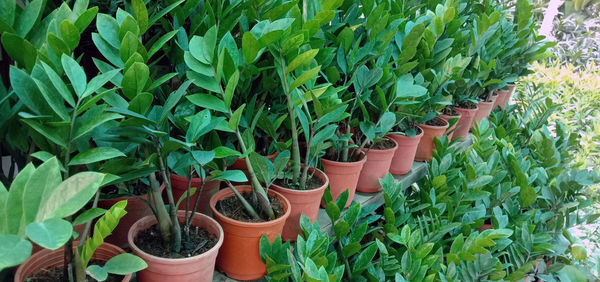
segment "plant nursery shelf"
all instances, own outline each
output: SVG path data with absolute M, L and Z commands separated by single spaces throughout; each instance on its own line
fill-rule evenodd
M 403 190 L 417 182 L 427 174 L 427 163 L 423 162 L 414 162 L 414 163 L 410 172 L 404 175 L 400 175 L 394 176 L 397 182 L 402 183 L 402 188 Z M 373 204 L 384 204 L 384 196 L 383 192 L 369 193 L 356 192 L 353 202 L 360 203 L 361 206 L 367 206 Z M 323 232 L 331 232 L 332 223 L 326 213 L 325 209 L 320 208 L 317 221 Z M 472 135 L 469 135 L 464 141 L 455 143 L 451 146 L 458 147 L 459 152 L 465 150 L 468 146 L 472 144 Z M 213 282 L 220 282 L 239 281 L 230 278 L 219 272 L 215 271 Z M 256 281 L 265 281 L 263 279 Z M 342 214 L 347 210 L 345 209 Z

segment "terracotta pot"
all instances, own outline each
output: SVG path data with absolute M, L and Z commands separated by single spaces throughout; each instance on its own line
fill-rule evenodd
M 514 84 L 510 84 L 506 87 L 509 89 L 505 90 L 496 90 L 496 93 L 498 93 L 498 97 L 494 106 L 494 107 L 499 106 L 503 111 L 506 107 L 506 103 L 510 104 L 510 100 L 512 95 L 513 94 L 515 89 L 515 85 Z
M 209 206 L 209 201 L 212 196 L 219 190 L 220 185 L 220 181 L 210 181 L 210 177 L 207 177 L 207 182 L 205 183 L 199 200 L 197 212 L 199 212 L 210 216 L 211 212 Z M 173 191 L 174 201 L 177 202 L 181 196 L 187 193 L 187 178 L 175 174 L 171 174 L 171 183 Z M 202 178 L 192 178 L 191 187 L 196 187 L 194 188 L 200 189 L 202 182 Z M 195 194 L 190 197 L 190 209 L 193 207 L 198 197 L 198 189 Z M 185 199 L 180 205 L 179 209 L 185 210 L 186 204 Z M 165 194 L 163 199 L 167 199 Z
M 395 145 L 393 148 L 381 150 L 371 149 L 362 149 L 367 155 L 366 161 L 361 171 L 357 185 L 357 192 L 375 193 L 381 190 L 381 186 L 379 182 L 379 178 L 383 178 L 389 171 L 395 153 L 398 148 L 398 144 L 393 139 L 389 138 Z
M 229 168 L 229 170 L 241 170 L 246 175 L 248 179 L 250 179 L 249 172 L 248 174 L 248 169 L 245 158 L 238 158 Z M 278 152 L 276 152 L 270 155 L 264 157 L 268 158 L 272 163 L 274 161 L 278 154 Z M 232 182 L 232 184 L 237 185 L 247 185 L 251 182 L 248 181 L 244 182 Z
M 216 266 L 220 271 L 225 273 L 228 277 L 239 280 L 253 280 L 261 278 L 266 274 L 266 267 L 260 257 L 259 244 L 261 236 L 265 234 L 271 242 L 282 232 L 285 223 L 290 214 L 291 210 L 289 201 L 281 194 L 271 189 L 267 192 L 281 201 L 285 214 L 272 221 L 255 223 L 238 221 L 225 216 L 216 210 L 216 205 L 219 200 L 230 197 L 235 197 L 232 189 L 228 188 L 219 191 L 210 199 L 210 206 L 213 213 L 213 216 L 222 227 L 224 232 L 224 240 L 218 256 Z M 235 186 L 240 193 L 251 191 L 252 187 L 248 185 Z
M 492 109 L 494 102 L 492 101 L 486 102 L 488 101 L 480 101 L 477 105 L 477 110 L 475 114 L 474 120 L 478 125 L 484 118 L 488 118 L 492 110 Z M 471 128 L 474 127 L 475 123 L 471 123 Z
M 347 208 L 352 203 L 355 193 L 360 173 L 367 159 L 365 152 L 361 152 L 361 160 L 354 162 L 341 162 L 333 161 L 322 158 L 320 159 L 329 180 L 330 191 L 334 201 L 346 190 L 349 190 L 348 198 L 345 205 Z M 321 206 L 325 208 L 325 203 L 321 201 Z
M 45 270 L 49 270 L 56 267 L 64 267 L 64 246 L 55 250 L 44 249 L 34 254 L 22 264 L 18 268 L 15 274 L 14 281 L 17 282 L 24 282 L 29 278 Z M 92 256 L 91 261 L 97 260 L 107 262 L 110 258 L 126 252 L 124 250 L 114 245 L 108 243 L 104 243 L 97 248 L 97 249 Z M 130 274 L 124 276 L 123 281 L 130 281 L 132 275 Z
M 456 107 L 454 107 L 454 111 L 455 110 L 461 113 L 461 117 L 456 124 L 456 128 L 453 135 L 453 139 L 466 137 L 473 123 L 473 121 L 478 110 L 478 107 L 471 109 Z
M 211 234 L 215 235 L 217 239 L 216 245 L 209 250 L 199 255 L 187 258 L 179 258 L 175 259 L 158 257 L 147 253 L 143 251 L 136 246 L 134 240 L 141 231 L 148 229 L 157 224 L 157 220 L 155 216 L 147 216 L 137 221 L 130 229 L 128 235 L 128 242 L 132 249 L 134 254 L 140 257 L 148 264 L 147 268 L 137 273 L 137 281 L 142 282 L 186 281 L 200 281 L 211 282 L 213 278 L 215 262 L 220 248 L 224 239 L 223 229 L 215 220 L 201 213 L 195 213 L 191 226 L 201 227 Z M 180 210 L 177 214 L 179 222 L 185 222 L 185 212 Z
M 284 196 L 291 203 L 291 211 L 289 216 L 287 219 L 282 232 L 282 239 L 285 241 L 296 241 L 297 237 L 301 232 L 299 222 L 301 214 L 305 214 L 309 218 L 311 222 L 315 222 L 318 216 L 319 207 L 324 191 L 329 184 L 329 181 L 327 175 L 319 169 L 313 167 L 309 167 L 309 174 L 314 173 L 313 177 L 318 178 L 324 184 L 316 189 L 308 190 L 294 190 L 273 184 L 271 188 Z
M 126 247 L 128 243 L 127 235 L 131 226 L 140 219 L 146 216 L 153 215 L 152 211 L 146 202 L 147 200 L 147 194 L 138 196 L 140 198 L 134 196 L 122 197 L 104 200 L 98 202 L 98 208 L 108 209 L 121 200 L 127 200 L 127 205 L 125 209 L 128 213 L 123 217 L 122 217 L 117 226 L 113 231 L 111 235 L 107 237 L 105 241 L 112 244 L 122 247 Z M 165 187 L 164 183 L 160 188 L 162 192 Z
M 405 135 L 397 134 L 391 134 L 386 137 L 393 139 L 397 144 L 398 148 L 395 152 L 390 167 L 389 172 L 395 175 L 400 175 L 407 174 L 411 170 L 415 157 L 418 145 L 420 141 L 424 134 L 423 128 L 418 127 L 422 130 L 417 136 L 411 137 Z
M 447 139 L 451 140 L 454 134 L 454 130 L 455 130 L 458 123 L 458 121 L 446 130 L 445 135 L 449 138 Z M 459 121 L 461 116 L 460 111 L 457 116 L 447 115 L 448 114 L 443 114 L 439 116 L 440 118 L 446 120 L 449 124 L 451 119 L 459 119 Z
M 448 122 L 440 118 L 437 119 L 441 121 L 445 124 L 442 126 L 434 126 L 423 124 L 417 125 L 422 128 L 424 134 L 419 143 L 415 157 L 415 161 L 429 161 L 433 155 L 434 145 L 433 141 L 435 137 L 441 138 L 446 131 L 449 126 Z

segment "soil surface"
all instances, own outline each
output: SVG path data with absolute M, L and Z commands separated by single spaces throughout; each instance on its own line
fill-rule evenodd
M 216 208 L 220 213 L 229 218 L 240 221 L 247 222 L 265 222 L 269 220 L 261 219 L 255 219 L 249 215 L 238 198 L 234 194 L 232 196 L 218 201 L 216 204 Z M 280 200 L 275 197 L 268 195 L 271 206 L 274 211 L 276 219 L 280 217 L 284 214 L 283 206 Z M 253 202 L 251 192 L 243 192 L 242 195 L 249 203 Z
M 426 125 L 435 126 L 444 126 L 447 124 L 441 120 L 442 119 L 436 118 L 435 118 L 430 120 L 425 123 Z
M 371 149 L 378 150 L 384 150 L 393 148 L 397 145 L 394 142 L 388 139 L 384 139 L 375 143 L 371 146 Z
M 122 196 L 117 186 L 111 185 L 112 186 L 108 186 L 101 188 L 101 193 L 104 195 L 109 196 L 106 198 L 109 198 L 117 196 Z M 135 185 L 133 188 L 133 195 L 139 196 L 146 195 L 148 192 L 149 187 L 141 184 L 139 185 Z
M 459 112 L 455 110 L 451 107 L 447 107 L 442 110 L 442 112 L 443 114 L 451 116 L 459 116 L 460 114 Z
M 199 255 L 209 250 L 216 245 L 217 239 L 215 235 L 210 233 L 201 227 L 191 226 L 189 241 L 187 243 L 184 237 L 184 232 L 185 224 L 180 224 L 182 235 L 182 244 L 181 251 L 177 253 L 172 252 L 168 246 L 164 243 L 157 225 L 153 225 L 151 228 L 141 231 L 137 236 L 134 241 L 139 248 L 145 252 L 158 257 L 175 259 L 180 258 L 186 258 Z
M 303 190 L 313 190 L 321 187 L 324 183 L 319 178 L 315 177 L 310 177 L 310 174 L 308 180 L 307 178 L 306 189 Z M 276 185 L 294 190 L 301 190 L 298 184 L 295 184 L 289 183 L 290 179 L 278 179 L 274 181 Z
M 474 109 L 478 106 L 477 105 L 470 102 L 460 102 L 458 105 L 458 107 L 466 109 Z
M 68 278 L 64 277 L 63 272 L 64 274 L 64 267 L 56 267 L 51 269 L 46 272 L 37 274 L 32 277 L 26 279 L 27 282 L 49 282 L 64 281 L 68 281 Z M 111 282 L 119 282 L 123 280 L 124 276 L 121 275 L 109 274 L 107 280 L 104 281 Z M 105 261 L 92 261 L 87 264 L 89 265 L 104 265 Z M 86 282 L 95 282 L 98 281 L 89 276 L 86 277 Z

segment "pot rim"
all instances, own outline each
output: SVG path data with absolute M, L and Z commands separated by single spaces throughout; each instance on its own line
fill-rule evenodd
M 133 227 L 140 224 L 144 221 L 150 221 L 154 223 L 158 223 L 158 221 L 154 215 L 149 215 L 142 218 L 135 222 L 129 230 L 128 233 L 128 242 L 131 248 L 136 252 L 138 252 L 147 256 L 153 260 L 160 262 L 162 264 L 178 264 L 182 262 L 186 263 L 195 261 L 204 256 L 208 256 L 207 252 L 208 253 L 216 249 L 217 250 L 221 247 L 224 239 L 224 232 L 220 224 L 214 219 L 202 213 L 196 212 L 194 216 L 199 216 L 203 217 L 211 222 L 217 226 L 219 231 L 217 244 L 204 253 L 187 258 L 165 258 L 156 256 L 143 251 L 135 244 L 134 240 L 134 236 L 132 233 Z M 181 210 L 177 210 L 177 214 L 183 213 L 186 211 Z
M 472 109 L 468 108 L 464 108 L 457 106 L 453 106 L 454 109 L 458 111 L 458 110 L 467 111 L 465 112 L 470 112 L 477 111 L 479 108 L 476 103 L 476 107 Z
M 367 158 L 366 154 L 364 151 L 360 151 L 361 155 L 363 156 L 360 160 L 352 162 L 343 162 L 330 160 L 323 157 L 320 158 L 321 162 L 324 162 L 329 163 L 334 165 L 343 166 L 353 166 L 366 162 Z
M 324 180 L 324 182 L 319 188 L 307 190 L 300 190 L 292 189 L 275 184 L 270 185 L 273 187 L 276 187 L 276 189 L 285 189 L 287 193 L 296 194 L 304 194 L 317 193 L 321 191 L 321 190 L 325 190 L 329 185 L 329 179 L 326 173 L 323 171 L 313 166 L 311 166 L 307 169 L 320 172 L 323 176 Z M 367 158 L 362 158 L 365 159 Z
M 410 137 L 406 135 L 395 133 L 390 133 L 385 136 L 386 138 L 393 139 L 389 136 L 395 135 L 393 136 L 400 136 L 412 139 L 416 139 L 421 138 L 424 134 L 424 130 L 420 125 L 415 125 L 421 130 L 419 134 L 415 135 L 414 137 Z
M 368 148 L 370 149 L 362 148 L 363 152 L 367 151 L 370 152 L 385 153 L 395 151 L 398 147 L 398 143 L 394 140 L 386 135 L 386 136 L 383 137 L 393 142 L 394 143 L 394 147 L 386 149 L 376 149 Z M 368 152 L 367 155 L 368 157 Z M 421 129 L 423 129 L 422 127 Z
M 483 101 L 479 101 L 478 104 L 481 104 L 479 103 L 488 105 L 492 104 L 493 106 L 494 101 L 489 101 L 481 100 Z M 479 109 L 479 106 L 478 107 Z
M 422 129 L 429 128 L 433 128 L 437 129 L 450 127 L 449 126 L 449 122 L 443 119 L 438 116 L 433 119 L 437 119 L 442 121 L 446 124 L 442 126 L 438 126 L 423 124 L 419 124 L 419 125 Z
M 445 114 L 443 113 L 439 115 L 440 118 L 444 117 L 451 118 L 449 119 L 454 118 L 460 118 L 462 115 L 463 114 L 458 111 L 455 111 L 459 114 L 457 115 L 451 115 Z
M 52 254 L 58 251 L 62 255 L 66 246 L 65 244 L 57 249 L 53 250 L 49 249 L 43 249 L 33 254 L 26 260 L 18 266 L 15 272 L 14 279 L 15 282 L 18 281 L 16 277 L 23 276 L 23 270 L 26 264 L 31 261 L 38 258 L 42 258 Z M 122 254 L 127 253 L 126 251 L 119 247 L 113 244 L 107 242 L 103 242 L 98 248 L 102 248 L 102 246 L 109 247 L 114 249 L 118 251 Z M 132 273 L 125 275 L 120 275 L 124 277 L 122 281 L 131 281 Z M 73 241 L 74 249 L 79 241 Z M 34 275 L 39 273 L 37 271 Z M 30 278 L 29 276 L 24 278 Z
M 221 213 L 216 209 L 216 205 L 217 201 L 231 196 L 235 196 L 233 190 L 229 187 L 221 190 L 214 194 L 209 201 L 209 205 L 213 213 L 213 216 L 217 216 L 229 224 L 238 225 L 238 226 L 242 225 L 254 227 L 265 227 L 280 223 L 283 224 L 287 219 L 291 213 L 291 205 L 288 199 L 284 196 L 278 192 L 272 189 L 268 189 L 267 193 L 271 193 L 281 201 L 282 201 L 285 212 L 282 216 L 273 220 L 262 222 L 246 222 L 233 219 L 226 216 Z M 251 191 L 252 187 L 249 185 L 235 185 L 236 189 L 241 192 Z

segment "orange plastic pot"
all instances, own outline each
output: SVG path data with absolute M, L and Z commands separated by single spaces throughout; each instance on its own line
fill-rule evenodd
M 228 277 L 239 280 L 255 280 L 263 277 L 266 273 L 266 267 L 260 257 L 259 244 L 262 234 L 266 235 L 271 242 L 282 232 L 285 223 L 290 214 L 291 210 L 289 201 L 281 194 L 271 189 L 267 192 L 281 201 L 284 214 L 273 221 L 255 223 L 238 221 L 227 217 L 217 211 L 216 205 L 219 200 L 230 197 L 235 197 L 233 190 L 226 188 L 216 193 L 210 200 L 210 207 L 213 213 L 213 217 L 222 226 L 224 233 L 224 240 L 217 259 L 216 266 L 220 271 L 225 273 Z M 250 192 L 252 188 L 250 185 L 240 185 L 235 188 L 241 193 Z
M 223 245 L 224 235 L 223 230 L 219 224 L 213 219 L 201 213 L 195 213 L 194 217 L 192 221 L 192 226 L 199 227 L 216 236 L 217 242 L 215 246 L 202 254 L 187 258 L 181 258 L 175 259 L 158 257 L 147 253 L 143 251 L 136 246 L 134 240 L 141 231 L 146 230 L 157 224 L 157 220 L 155 216 L 147 216 L 137 221 L 130 229 L 128 235 L 128 242 L 132 249 L 134 254 L 140 257 L 148 264 L 147 268 L 137 273 L 137 281 L 142 282 L 188 281 L 211 282 L 213 278 L 215 264 L 219 249 Z M 178 211 L 177 216 L 180 223 L 185 221 L 185 211 Z
M 515 89 L 515 85 L 513 84 L 509 84 L 507 88 L 509 89 L 505 90 L 495 90 L 498 95 L 498 97 L 494 106 L 494 107 L 499 106 L 503 111 L 506 107 L 506 103 L 510 104 L 510 100 L 512 95 L 513 94 Z
M 396 142 L 398 147 L 393 156 L 389 172 L 395 175 L 400 175 L 407 174 L 411 170 L 415 157 L 418 145 L 420 141 L 424 134 L 421 127 L 421 133 L 413 137 L 408 136 L 399 134 L 391 134 L 386 137 L 393 139 Z
M 346 190 L 349 190 L 349 194 L 345 206 L 348 207 L 352 203 L 355 194 L 360 173 L 367 159 L 365 152 L 361 152 L 361 159 L 355 162 L 341 162 L 333 161 L 321 158 L 321 162 L 329 181 L 330 190 L 334 201 Z M 325 208 L 325 203 L 321 201 L 321 206 Z
M 299 221 L 302 213 L 304 214 L 309 218 L 311 222 L 315 222 L 318 216 L 319 207 L 324 191 L 329 184 L 329 181 L 327 175 L 319 169 L 313 167 L 309 167 L 309 174 L 313 174 L 313 177 L 317 177 L 324 184 L 316 189 L 308 190 L 294 190 L 273 184 L 270 188 L 282 194 L 290 203 L 291 207 L 290 214 L 285 223 L 282 233 L 282 240 L 287 241 L 296 241 L 297 237 L 301 232 Z
M 461 117 L 456 124 L 456 128 L 453 135 L 452 139 L 463 138 L 468 135 L 468 133 L 473 123 L 473 121 L 478 110 L 478 107 L 471 109 L 456 107 L 452 108 L 461 113 Z
M 445 114 L 443 114 L 439 116 L 440 118 L 446 120 L 449 124 L 451 119 L 459 119 L 453 125 L 446 130 L 445 135 L 449 138 L 447 139 L 451 140 L 454 134 L 454 129 L 455 131 L 458 121 L 459 120 L 460 120 L 461 115 L 459 111 L 458 115 L 454 116 Z
M 484 118 L 488 118 L 492 110 L 492 109 L 494 102 L 492 101 L 480 101 L 477 105 L 477 110 L 475 114 L 474 120 L 478 125 Z M 474 127 L 475 122 L 474 124 L 473 122 L 470 127 Z
M 209 201 L 212 196 L 219 190 L 220 185 L 220 181 L 211 181 L 209 176 L 206 183 L 205 183 L 201 193 L 197 212 L 199 212 L 211 216 L 211 211 L 209 207 Z M 175 174 L 171 174 L 171 183 L 174 200 L 177 201 L 183 195 L 187 194 L 187 178 Z M 202 178 L 192 178 L 191 183 L 191 187 L 195 187 L 197 189 L 196 194 L 190 197 L 190 209 L 193 207 L 198 197 L 198 191 L 202 185 Z M 179 207 L 181 209 L 185 209 L 186 205 L 185 199 Z M 165 197 L 166 200 L 166 194 Z
M 138 197 L 132 196 L 122 197 L 104 200 L 98 202 L 98 207 L 109 210 L 113 205 L 122 200 L 127 200 L 127 205 L 125 209 L 128 213 L 123 217 L 122 217 L 117 226 L 112 232 L 111 236 L 107 237 L 105 241 L 112 244 L 122 247 L 126 247 L 128 244 L 128 233 L 131 226 L 140 219 L 146 216 L 153 215 L 152 211 L 146 202 L 147 200 L 147 193 Z M 164 183 L 160 188 L 162 192 L 165 187 Z
M 385 176 L 389 171 L 395 152 L 398 148 L 398 144 L 392 138 L 387 138 L 393 142 L 395 146 L 393 148 L 381 150 L 371 149 L 361 149 L 367 154 L 366 161 L 361 171 L 357 185 L 357 192 L 375 193 L 381 190 L 381 186 L 379 182 L 379 179 Z
M 27 281 L 27 279 L 46 270 L 50 270 L 56 267 L 64 267 L 64 246 L 55 250 L 43 249 L 34 254 L 22 264 L 18 268 L 14 277 L 14 282 L 22 282 Z M 117 255 L 124 253 L 126 252 L 124 250 L 114 245 L 108 243 L 104 243 L 98 247 L 92 256 L 91 261 L 97 260 L 105 262 Z M 123 282 L 130 281 L 132 274 L 124 275 Z
M 446 131 L 449 126 L 448 122 L 438 117 L 436 117 L 439 121 L 443 122 L 444 126 L 435 126 L 424 124 L 417 125 L 422 129 L 424 134 L 419 143 L 415 157 L 415 161 L 428 161 L 432 158 L 433 154 L 434 146 L 433 138 L 441 138 Z

